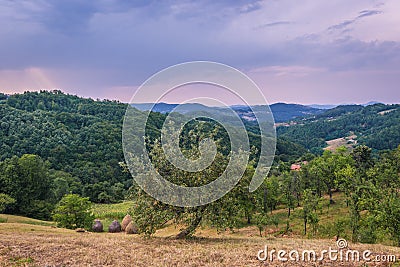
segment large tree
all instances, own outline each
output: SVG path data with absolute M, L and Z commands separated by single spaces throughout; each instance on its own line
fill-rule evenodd
M 216 147 L 216 153 L 211 164 L 207 167 L 195 172 L 180 169 L 171 164 L 165 152 L 169 144 L 162 146 L 158 139 L 149 140 L 147 145 L 152 164 L 159 174 L 170 182 L 180 186 L 189 187 L 200 187 L 214 181 L 221 176 L 225 182 L 231 177 L 240 177 L 243 170 L 243 176 L 235 187 L 221 198 L 213 202 L 198 207 L 178 207 L 165 204 L 160 201 L 153 199 L 141 190 L 137 192 L 133 209 L 133 218 L 144 223 L 139 223 L 139 227 L 142 232 L 149 235 L 170 220 L 185 226 L 178 235 L 179 239 L 192 236 L 197 228 L 203 223 L 213 226 L 220 230 L 233 228 L 238 226 L 242 218 L 246 218 L 248 223 L 250 223 L 256 207 L 257 193 L 250 193 L 248 189 L 254 170 L 252 161 L 245 161 L 245 165 L 237 164 L 236 158 L 248 158 L 253 156 L 240 150 L 231 152 L 225 141 L 229 138 L 225 129 L 216 123 L 205 120 L 187 124 L 188 129 L 183 128 L 183 132 L 188 131 L 187 134 L 181 135 L 179 149 L 186 158 L 193 161 L 204 155 L 199 148 L 202 141 L 206 138 L 213 139 Z M 145 181 L 150 181 L 154 174 L 146 169 L 130 168 L 136 170 L 136 175 Z M 163 184 L 149 184 L 141 185 L 146 188 L 163 187 Z M 208 198 L 210 192 L 206 192 L 198 198 Z M 140 162 L 140 157 L 135 160 L 129 162 Z M 175 195 L 178 200 L 183 196 Z M 206 153 L 210 150 L 202 150 Z M 221 188 L 214 188 L 220 191 Z

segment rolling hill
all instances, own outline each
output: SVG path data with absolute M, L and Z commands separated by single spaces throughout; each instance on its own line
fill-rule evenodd
M 283 137 L 300 144 L 313 152 L 319 152 L 327 146 L 326 141 L 356 135 L 356 144 L 364 144 L 376 150 L 395 149 L 400 143 L 400 105 L 394 105 L 376 104 L 367 106 L 355 105 L 339 106 L 312 117 L 296 120 L 290 124 L 283 125 L 277 128 L 278 136 Z

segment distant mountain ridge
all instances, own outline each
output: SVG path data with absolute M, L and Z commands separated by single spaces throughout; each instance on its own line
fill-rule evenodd
M 297 104 L 276 103 L 270 106 L 272 112 L 275 118 L 276 123 L 277 122 L 283 122 L 292 120 L 298 118 L 307 117 L 315 115 L 321 114 L 325 111 L 324 110 Z
M 339 106 L 356 105 L 358 105 L 353 103 L 351 104 L 317 104 L 305 105 L 307 106 L 319 109 L 331 109 L 335 108 Z M 377 104 L 385 104 L 377 101 L 370 101 L 370 102 L 362 104 L 359 105 L 364 107 Z
M 336 107 L 339 105 L 334 105 L 326 104 L 328 105 L 318 104 L 310 104 L 312 105 L 308 105 L 306 106 L 318 109 L 322 109 L 326 110 L 327 109 L 331 109 Z
M 134 107 L 141 111 L 146 111 L 150 110 L 161 113 L 169 113 L 179 106 L 179 110 L 178 113 L 185 114 L 198 111 L 203 111 L 208 112 L 211 114 L 215 112 L 227 112 L 229 108 L 221 107 L 210 107 L 202 104 L 194 103 L 189 103 L 178 105 L 179 104 L 157 103 L 156 104 L 150 103 L 139 103 L 137 104 L 130 104 Z M 284 122 L 299 118 L 322 114 L 325 110 L 297 104 L 276 103 L 269 106 L 276 122 Z M 255 121 L 256 119 L 255 115 L 259 112 L 264 112 L 268 110 L 267 106 L 261 105 L 248 106 L 242 105 L 234 105 L 230 107 L 243 119 L 249 121 Z

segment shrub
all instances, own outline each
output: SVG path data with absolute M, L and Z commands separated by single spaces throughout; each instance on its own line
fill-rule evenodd
M 4 211 L 7 207 L 7 206 L 11 205 L 15 203 L 15 199 L 14 199 L 8 195 L 6 194 L 0 193 L 0 213 L 4 212 Z
M 44 200 L 32 200 L 29 206 L 23 207 L 20 208 L 21 213 L 28 217 L 35 218 L 41 220 L 51 220 L 52 212 L 54 209 L 55 205 L 51 203 Z
M 64 227 L 70 229 L 83 228 L 87 229 L 87 230 L 91 228 L 91 225 L 94 219 L 94 215 L 92 214 L 91 209 L 92 204 L 89 200 L 89 198 L 83 198 L 76 194 L 68 194 L 63 197 L 58 204 L 54 212 L 53 218 L 57 223 L 58 227 Z

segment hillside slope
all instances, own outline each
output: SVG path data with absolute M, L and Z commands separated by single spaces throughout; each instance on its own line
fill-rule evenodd
M 344 106 L 339 106 L 323 113 L 307 119 L 297 120 L 292 124 L 279 127 L 277 129 L 278 136 L 284 137 L 300 144 L 314 152 L 319 151 L 327 145 L 326 141 L 349 136 L 356 135 L 358 144 L 364 144 L 376 150 L 395 149 L 400 143 L 400 105 L 392 105 L 377 104 L 364 107 L 356 105 Z

